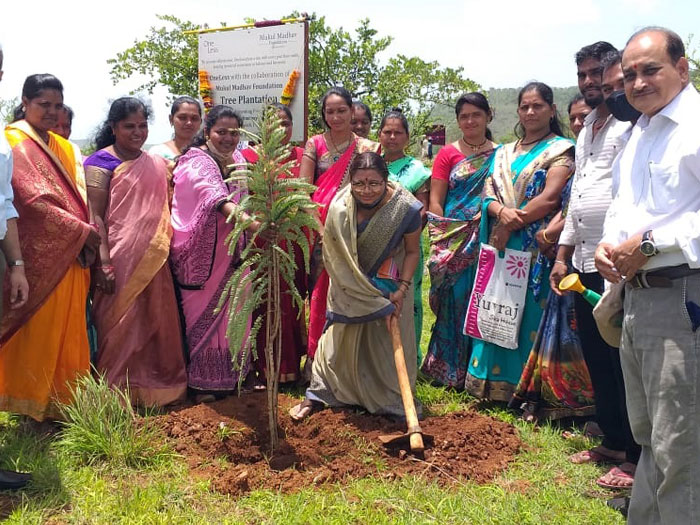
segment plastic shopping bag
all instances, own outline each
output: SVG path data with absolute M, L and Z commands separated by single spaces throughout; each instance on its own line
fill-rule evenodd
M 469 302 L 464 329 L 464 334 L 510 349 L 518 349 L 518 337 L 525 303 L 531 258 L 531 253 L 506 248 L 504 258 L 499 257 L 499 252 L 494 247 L 482 243 L 480 251 L 476 276 Z

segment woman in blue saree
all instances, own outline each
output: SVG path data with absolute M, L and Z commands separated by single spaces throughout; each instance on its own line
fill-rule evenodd
M 481 93 L 468 93 L 458 99 L 455 108 L 457 122 L 463 135 L 459 140 L 442 148 L 437 155 L 432 172 L 428 228 L 430 239 L 430 253 L 428 265 L 431 281 L 429 301 L 436 318 L 425 359 L 421 371 L 437 383 L 459 389 L 463 387 L 471 350 L 471 338 L 463 334 L 464 321 L 475 274 L 475 265 L 479 252 L 479 223 L 481 215 L 481 195 L 485 180 L 490 172 L 496 146 L 487 127 L 492 117 L 492 112 L 487 100 Z
M 415 336 L 413 321 L 413 275 L 417 266 L 422 206 L 410 193 L 397 184 L 388 181 L 388 171 L 382 158 L 372 151 L 357 155 L 350 167 L 350 184 L 340 191 L 330 205 L 325 225 L 323 245 L 323 262 L 331 280 L 327 304 L 327 326 L 320 340 L 312 368 L 312 378 L 304 401 L 291 409 L 290 416 L 299 421 L 323 406 L 359 406 L 374 414 L 404 415 L 388 323 L 391 317 L 397 316 L 409 379 L 413 390 L 417 373 Z
M 509 402 L 512 397 L 535 339 L 549 292 L 548 284 L 552 261 L 545 254 L 549 247 L 538 242 L 537 234 L 552 218 L 561 207 L 562 192 L 574 169 L 574 142 L 563 137 L 551 88 L 543 83 L 531 82 L 521 89 L 518 98 L 519 140 L 499 148 L 493 161 L 492 174 L 485 184 L 480 233 L 481 241 L 503 251 L 506 247 L 531 253 L 531 261 L 525 305 L 519 333 L 518 349 L 512 350 L 479 340 L 474 340 L 465 386 L 467 391 L 479 398 Z
M 430 185 L 430 172 L 421 161 L 404 153 L 410 138 L 408 121 L 403 113 L 395 108 L 384 116 L 379 127 L 379 139 L 383 156 L 389 171 L 389 180 L 397 183 L 414 195 L 423 206 L 421 213 L 423 218 L 421 227 L 425 225 L 425 217 L 429 203 Z M 422 286 L 424 269 L 423 244 L 421 239 L 418 265 L 413 278 L 414 294 L 414 323 L 416 336 L 417 362 L 420 367 L 422 360 L 420 344 L 423 322 L 422 293 Z

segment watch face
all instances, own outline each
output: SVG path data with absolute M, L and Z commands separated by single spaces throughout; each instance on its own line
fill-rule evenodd
M 656 252 L 656 248 L 653 242 L 646 240 L 641 243 L 640 248 L 641 253 L 646 256 L 649 257 L 653 256 Z

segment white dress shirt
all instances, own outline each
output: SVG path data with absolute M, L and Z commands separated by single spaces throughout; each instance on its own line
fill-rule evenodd
M 0 131 L 0 240 L 4 239 L 7 232 L 7 220 L 17 218 L 18 214 L 13 204 L 13 192 L 11 184 L 13 165 L 11 149 L 5 137 L 4 130 Z
M 576 144 L 576 167 L 565 224 L 559 240 L 559 245 L 575 246 L 572 264 L 578 271 L 586 273 L 596 272 L 594 257 L 595 250 L 602 237 L 606 213 L 612 200 L 612 189 L 613 183 L 612 168 L 614 160 L 626 143 L 631 123 L 619 121 L 610 114 L 600 129 L 593 138 L 593 127 L 597 119 L 598 109 L 596 108 L 586 118 Z
M 619 181 L 619 190 L 607 214 L 602 242 L 617 245 L 636 234 L 652 230 L 655 244 L 660 253 L 649 258 L 643 269 L 678 266 L 686 263 L 692 268 L 700 268 L 700 95 L 691 84 L 684 89 L 662 110 L 651 118 L 642 115 L 633 129 L 628 144 L 613 166 Z

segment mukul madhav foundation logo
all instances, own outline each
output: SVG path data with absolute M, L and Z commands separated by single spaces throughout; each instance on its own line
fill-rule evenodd
M 526 276 L 529 269 L 528 259 L 524 256 L 520 256 L 509 253 L 505 262 L 506 266 L 506 270 L 510 273 L 510 275 L 518 279 L 522 279 Z

